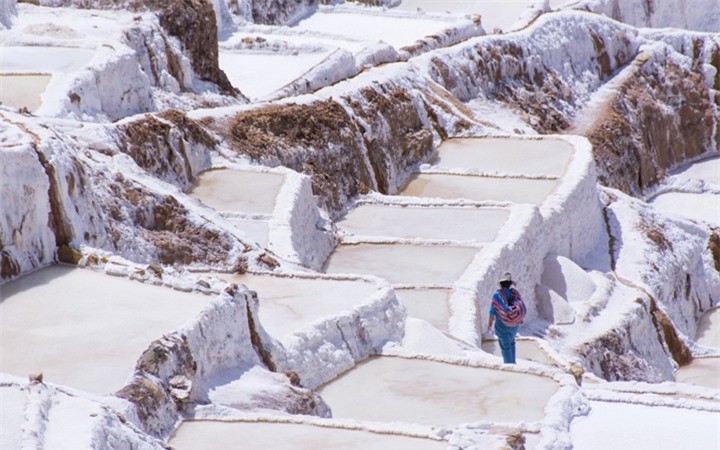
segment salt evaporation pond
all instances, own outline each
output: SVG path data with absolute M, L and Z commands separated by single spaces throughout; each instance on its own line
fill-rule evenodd
M 0 55 L 0 71 L 13 74 L 28 73 L 68 73 L 76 71 L 87 64 L 95 54 L 95 50 L 82 48 L 64 47 L 20 46 L 3 46 Z
M 540 204 L 553 190 L 560 180 L 512 178 L 502 178 L 439 174 L 414 174 L 409 177 L 407 182 L 396 195 L 429 198 L 456 199 L 464 199 L 476 201 L 491 201 Z
M 425 360 L 388 357 L 370 358 L 317 390 L 333 411 L 333 417 L 361 420 L 389 422 L 396 421 L 432 425 L 454 425 L 482 420 L 515 422 L 543 420 L 544 407 L 559 387 L 555 381 L 534 375 L 448 364 Z
M 257 53 L 226 50 L 221 48 L 219 55 L 219 66 L 227 75 L 232 85 L 237 88 L 250 99 L 256 99 L 265 97 L 292 82 L 321 62 L 328 56 L 330 52 L 303 53 L 295 55 L 291 54 Z M 260 72 L 263 76 L 257 76 Z
M 357 245 L 339 245 L 330 256 L 325 269 L 326 273 L 361 274 L 374 275 L 385 279 L 393 284 L 434 285 L 450 285 L 459 278 L 480 249 L 471 247 L 406 245 L 396 244 L 361 244 Z
M 720 358 L 716 357 L 707 357 L 705 358 L 696 358 L 689 364 L 679 368 L 675 378 L 677 382 L 687 383 L 716 389 L 720 389 Z M 702 316 L 698 324 L 698 329 L 696 335 L 696 342 L 703 346 L 720 349 L 720 308 L 713 308 Z
M 551 138 L 537 139 L 482 138 L 457 138 L 444 141 L 438 148 L 438 153 L 432 163 L 437 166 L 448 168 L 475 169 L 482 172 L 495 171 L 508 174 L 519 175 L 540 175 L 558 177 L 563 175 L 573 153 L 573 147 L 566 141 Z
M 338 280 L 314 278 L 284 277 L 246 274 L 238 275 L 217 274 L 222 278 L 235 283 L 244 284 L 250 289 L 257 292 L 260 303 L 259 314 L 260 322 L 269 334 L 280 339 L 310 323 L 323 317 L 336 315 L 369 301 L 370 296 L 379 290 L 377 285 L 360 280 Z
M 396 294 L 406 307 L 408 316 L 424 320 L 428 322 L 440 330 L 447 331 L 450 315 L 450 311 L 448 301 L 450 294 L 450 290 L 446 289 L 397 289 Z
M 132 373 L 137 360 L 152 341 L 175 329 L 196 316 L 209 303 L 210 296 L 180 292 L 167 288 L 145 284 L 88 270 L 59 266 L 53 266 L 22 277 L 0 287 L 0 340 L 3 344 L 0 354 L 0 371 L 21 376 L 42 372 L 46 381 L 71 386 L 95 393 L 109 393 L 121 388 Z
M 396 9 L 416 12 L 463 14 L 478 14 L 482 16 L 482 25 L 489 34 L 497 27 L 505 31 L 511 30 L 514 23 L 529 4 L 529 0 L 456 0 L 452 1 L 444 0 L 403 0 Z
M 22 427 L 25 416 L 25 407 L 27 400 L 27 394 L 18 387 L 19 386 L 0 386 L 0 449 L 18 449 L 22 448 L 22 440 L 23 434 Z
M 241 443 L 244 450 L 258 450 L 275 449 L 298 450 L 336 449 L 349 450 L 379 449 L 396 450 L 442 450 L 448 447 L 446 442 L 388 434 L 379 434 L 363 431 L 324 427 L 300 424 L 257 422 L 234 422 L 186 421 L 179 428 L 168 443 L 178 450 L 202 450 L 212 448 L 232 448 Z
M 41 74 L 0 74 L 0 103 L 15 108 L 26 108 L 33 113 L 39 108 L 42 102 L 41 97 L 48 85 L 51 79 L 51 75 Z
M 354 235 L 382 237 L 433 239 L 444 240 L 490 242 L 494 240 L 499 230 L 507 219 L 509 213 L 508 209 L 490 208 L 443 208 L 409 207 L 363 204 L 350 211 L 344 219 L 337 224 L 340 229 Z
M 720 423 L 720 413 L 686 409 L 610 402 L 590 401 L 591 409 L 589 415 L 574 417 L 570 429 L 574 450 L 596 450 L 619 449 L 647 450 L 670 449 L 720 449 L 720 435 L 718 427 Z
M 263 220 L 237 219 L 233 219 L 227 220 L 231 223 L 238 229 L 245 233 L 252 240 L 264 248 L 268 246 L 269 225 L 267 221 Z
M 284 182 L 284 175 L 266 172 L 221 169 L 205 171 L 197 177 L 196 184 L 188 193 L 206 205 L 219 211 L 228 212 L 240 212 L 248 214 L 272 214 L 275 204 L 275 200 Z
M 670 192 L 656 196 L 651 202 L 654 207 L 660 211 L 669 215 L 673 215 L 700 221 L 704 221 L 714 225 L 720 225 L 720 195 L 709 193 L 692 193 Z
M 691 179 L 696 179 L 720 186 L 720 158 L 714 158 L 692 164 L 690 167 L 675 174 L 679 178 L 688 180 Z
M 548 365 L 550 361 L 547 355 L 540 347 L 536 341 L 528 339 L 518 339 L 516 341 L 516 359 L 523 359 L 533 361 L 541 364 Z M 483 340 L 481 347 L 483 351 L 502 357 L 501 349 L 497 340 Z

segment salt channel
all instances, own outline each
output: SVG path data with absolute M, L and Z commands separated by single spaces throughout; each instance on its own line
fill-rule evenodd
M 573 152 L 573 147 L 566 141 L 548 138 L 542 139 L 479 138 L 478 138 L 457 138 L 444 141 L 438 148 L 438 153 L 432 162 L 435 167 L 473 169 L 482 172 L 497 172 L 516 175 L 542 175 L 552 177 L 559 177 L 563 175 Z
M 332 409 L 334 417 L 361 420 L 391 422 L 396 421 L 429 425 L 452 425 L 483 420 L 515 422 L 522 421 L 538 421 L 543 419 L 545 405 L 560 386 L 555 381 L 534 375 L 447 364 L 425 360 L 388 357 L 380 357 L 367 360 L 319 389 L 319 393 Z M 533 385 L 531 390 L 514 388 Z
M 276 338 L 281 339 L 308 324 L 325 316 L 336 315 L 341 312 L 351 310 L 356 306 L 366 303 L 371 295 L 379 289 L 376 284 L 360 280 L 339 280 L 315 278 L 283 277 L 278 276 L 245 274 L 239 275 L 217 274 L 221 278 L 234 283 L 244 284 L 250 289 L 257 292 L 260 303 L 259 313 L 260 321 L 267 332 Z
M 240 212 L 248 214 L 272 214 L 275 204 L 275 200 L 284 182 L 284 175 L 266 172 L 220 169 L 206 171 L 199 175 L 195 186 L 188 193 L 198 199 L 204 204 L 221 212 Z
M 397 195 L 416 197 L 451 199 L 465 199 L 475 201 L 491 201 L 540 204 L 553 190 L 560 180 L 512 178 L 504 178 L 439 174 L 414 174 L 409 177 L 407 182 L 400 190 Z
M 695 358 L 689 365 L 679 368 L 676 377 L 676 381 L 680 382 L 693 384 L 716 389 L 720 389 L 720 357 L 707 357 L 705 358 Z M 702 316 L 698 324 L 698 329 L 696 335 L 696 342 L 700 345 L 720 350 L 720 308 L 713 308 Z
M 42 372 L 46 381 L 67 385 L 97 393 L 109 393 L 121 388 L 132 373 L 136 362 L 152 341 L 175 329 L 196 316 L 209 303 L 210 296 L 180 292 L 165 288 L 119 278 L 88 270 L 59 266 L 53 266 L 22 277 L 0 287 L 0 339 L 3 343 L 3 350 L 0 355 L 0 372 L 22 376 Z
M 342 429 L 300 424 L 257 422 L 231 422 L 189 421 L 183 423 L 168 443 L 178 450 L 197 450 L 211 448 L 231 448 L 242 442 L 242 449 L 253 450 L 277 449 L 298 450 L 314 450 L 322 448 L 353 450 L 372 448 L 379 448 L 391 450 L 439 450 L 447 448 L 446 442 L 387 434 L 379 434 L 356 430 Z
M 15 108 L 26 108 L 33 113 L 39 108 L 42 102 L 41 97 L 51 80 L 51 76 L 46 74 L 0 74 L 0 103 Z
M 410 207 L 364 204 L 356 207 L 341 221 L 337 224 L 340 229 L 348 233 L 360 236 L 389 237 L 413 239 L 430 239 L 460 241 L 490 242 L 494 240 L 499 230 L 507 219 L 509 213 L 508 209 L 490 208 L 446 208 Z
M 397 289 L 396 294 L 406 307 L 408 316 L 424 320 L 428 322 L 440 330 L 447 331 L 450 316 L 450 312 L 448 300 L 451 292 L 449 289 Z
M 430 246 L 393 244 L 361 244 L 357 245 L 339 245 L 330 256 L 325 265 L 325 273 L 362 274 L 374 275 L 385 279 L 393 284 L 411 284 L 416 286 L 439 285 L 450 285 L 460 277 L 478 251 L 478 248 L 434 245 Z

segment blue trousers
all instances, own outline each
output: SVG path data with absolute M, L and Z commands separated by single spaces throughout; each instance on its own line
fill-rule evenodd
M 495 323 L 495 332 L 498 338 L 499 344 L 504 362 L 505 363 L 516 364 L 515 337 L 518 331 L 519 327 L 508 327 L 502 324 L 499 319 L 496 318 Z

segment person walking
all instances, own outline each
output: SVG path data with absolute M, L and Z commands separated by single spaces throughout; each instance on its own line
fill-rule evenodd
M 514 282 L 510 273 L 506 272 L 499 280 L 500 288 L 493 294 L 489 314 L 488 330 L 492 329 L 493 321 L 495 321 L 495 333 L 497 336 L 503 357 L 504 363 L 516 364 L 515 345 L 515 337 L 523 320 L 526 313 L 526 308 L 519 292 L 513 288 Z

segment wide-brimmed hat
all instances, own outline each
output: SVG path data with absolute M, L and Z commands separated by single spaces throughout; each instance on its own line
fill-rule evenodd
M 514 279 L 513 281 L 511 273 L 507 272 L 505 272 L 500 278 L 498 281 L 499 283 L 506 282 L 510 282 L 514 284 Z

